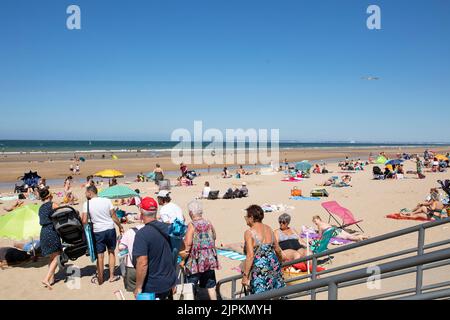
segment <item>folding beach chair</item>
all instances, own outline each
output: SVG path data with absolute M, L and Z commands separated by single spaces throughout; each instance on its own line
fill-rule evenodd
M 332 218 L 339 224 L 339 225 L 342 229 L 352 225 L 356 225 L 362 232 L 364 232 L 362 228 L 357 224 L 361 222 L 364 220 L 356 220 L 350 210 L 341 206 L 335 201 L 329 201 L 331 202 L 326 202 L 322 203 L 322 207 L 328 212 L 329 216 L 328 222 L 329 224 Z M 338 221 L 338 220 L 335 216 L 335 215 L 342 219 L 342 223 Z
M 313 254 L 318 254 L 328 250 L 328 246 L 333 236 L 335 236 L 336 230 L 337 229 L 333 227 L 324 231 L 321 238 L 316 240 L 313 240 L 311 244 L 310 249 L 311 250 Z M 329 254 L 328 257 L 328 262 L 330 262 L 331 264 L 332 258 Z

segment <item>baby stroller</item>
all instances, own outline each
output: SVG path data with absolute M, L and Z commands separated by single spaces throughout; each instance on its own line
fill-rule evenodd
M 437 182 L 439 183 L 446 194 L 450 197 L 450 180 L 443 180 L 445 181 L 438 180 Z
M 55 210 L 51 217 L 55 229 L 62 241 L 63 249 L 61 254 L 58 259 L 58 264 L 60 268 L 64 268 L 64 265 L 70 260 L 74 261 L 89 252 L 89 247 L 84 228 L 78 213 L 75 209 L 69 206 L 64 206 Z
M 374 166 L 373 169 L 373 178 L 376 180 L 384 180 L 385 178 L 384 174 L 381 169 L 380 167 L 376 166 Z

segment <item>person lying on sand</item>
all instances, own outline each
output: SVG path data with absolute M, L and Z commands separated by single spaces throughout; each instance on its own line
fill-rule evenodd
M 334 184 L 336 180 L 336 179 L 332 177 L 330 178 L 321 184 L 316 184 L 316 186 L 330 186 Z
M 0 247 L 0 268 L 3 269 L 28 261 L 31 259 L 36 260 L 37 256 L 40 252 L 39 241 L 33 241 L 35 242 L 19 243 L 14 243 L 14 247 Z M 34 250 L 32 249 L 34 245 Z
M 217 249 L 227 251 L 232 251 L 240 254 L 244 254 L 244 243 L 236 243 L 226 244 L 220 243 L 220 245 L 216 247 Z
M 349 233 L 344 230 L 337 228 L 336 231 L 336 237 L 346 240 L 354 241 L 356 242 L 365 240 L 369 238 L 370 237 L 366 236 L 356 233 L 352 234 Z M 333 227 L 329 224 L 323 221 L 322 220 L 320 216 L 317 215 L 313 217 L 312 221 L 317 228 L 318 228 L 318 232 L 321 238 L 324 232 L 328 229 L 332 228 Z
M 10 212 L 24 205 L 24 201 L 18 200 L 16 200 L 14 204 L 12 206 L 6 207 L 4 209 L 5 211 Z

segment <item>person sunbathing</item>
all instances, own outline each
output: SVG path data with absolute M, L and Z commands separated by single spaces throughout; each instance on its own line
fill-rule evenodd
M 16 200 L 14 204 L 11 206 L 4 208 L 5 211 L 10 212 L 24 205 L 24 201 L 18 200 Z
M 440 199 L 440 196 L 436 189 L 432 189 L 431 198 L 428 202 L 420 203 L 410 212 L 401 212 L 399 216 L 414 218 L 418 218 L 438 220 L 448 217 L 448 215 L 444 205 Z
M 306 256 L 306 244 L 300 237 L 298 232 L 294 229 L 289 227 L 291 217 L 288 213 L 284 213 L 278 217 L 278 221 L 281 228 L 274 230 L 275 241 L 278 243 L 282 251 L 283 262 L 295 260 L 299 259 Z
M 316 186 L 331 186 L 335 183 L 336 179 L 332 177 L 330 178 L 321 184 L 316 184 Z
M 358 233 L 352 234 L 340 228 L 336 228 L 336 233 L 335 237 L 338 238 L 352 241 L 357 242 L 365 240 L 369 238 L 368 236 L 362 235 Z M 317 228 L 318 230 L 319 235 L 321 238 L 324 232 L 332 227 L 331 225 L 323 221 L 322 220 L 320 216 L 317 215 L 312 218 L 312 221 Z
M 232 251 L 240 254 L 244 254 L 244 243 L 242 242 L 240 243 L 236 243 L 226 244 L 220 243 L 219 247 L 218 245 L 217 248 L 217 249 L 227 251 Z

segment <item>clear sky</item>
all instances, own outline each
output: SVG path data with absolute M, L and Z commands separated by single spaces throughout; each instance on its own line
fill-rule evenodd
M 450 141 L 450 1 L 446 0 L 369 0 L 137 0 L 123 1 L 105 0 L 0 0 L 0 139 L 108 139 L 169 140 L 172 130 L 182 127 L 192 130 L 194 120 L 203 120 L 205 128 L 279 128 L 282 139 L 310 140 L 403 141 Z M 66 9 L 71 3 L 81 7 L 81 30 L 67 30 L 66 25 Z M 382 30 L 367 30 L 367 8 L 371 3 L 381 6 Z M 361 80 L 365 76 L 381 77 L 378 81 Z

